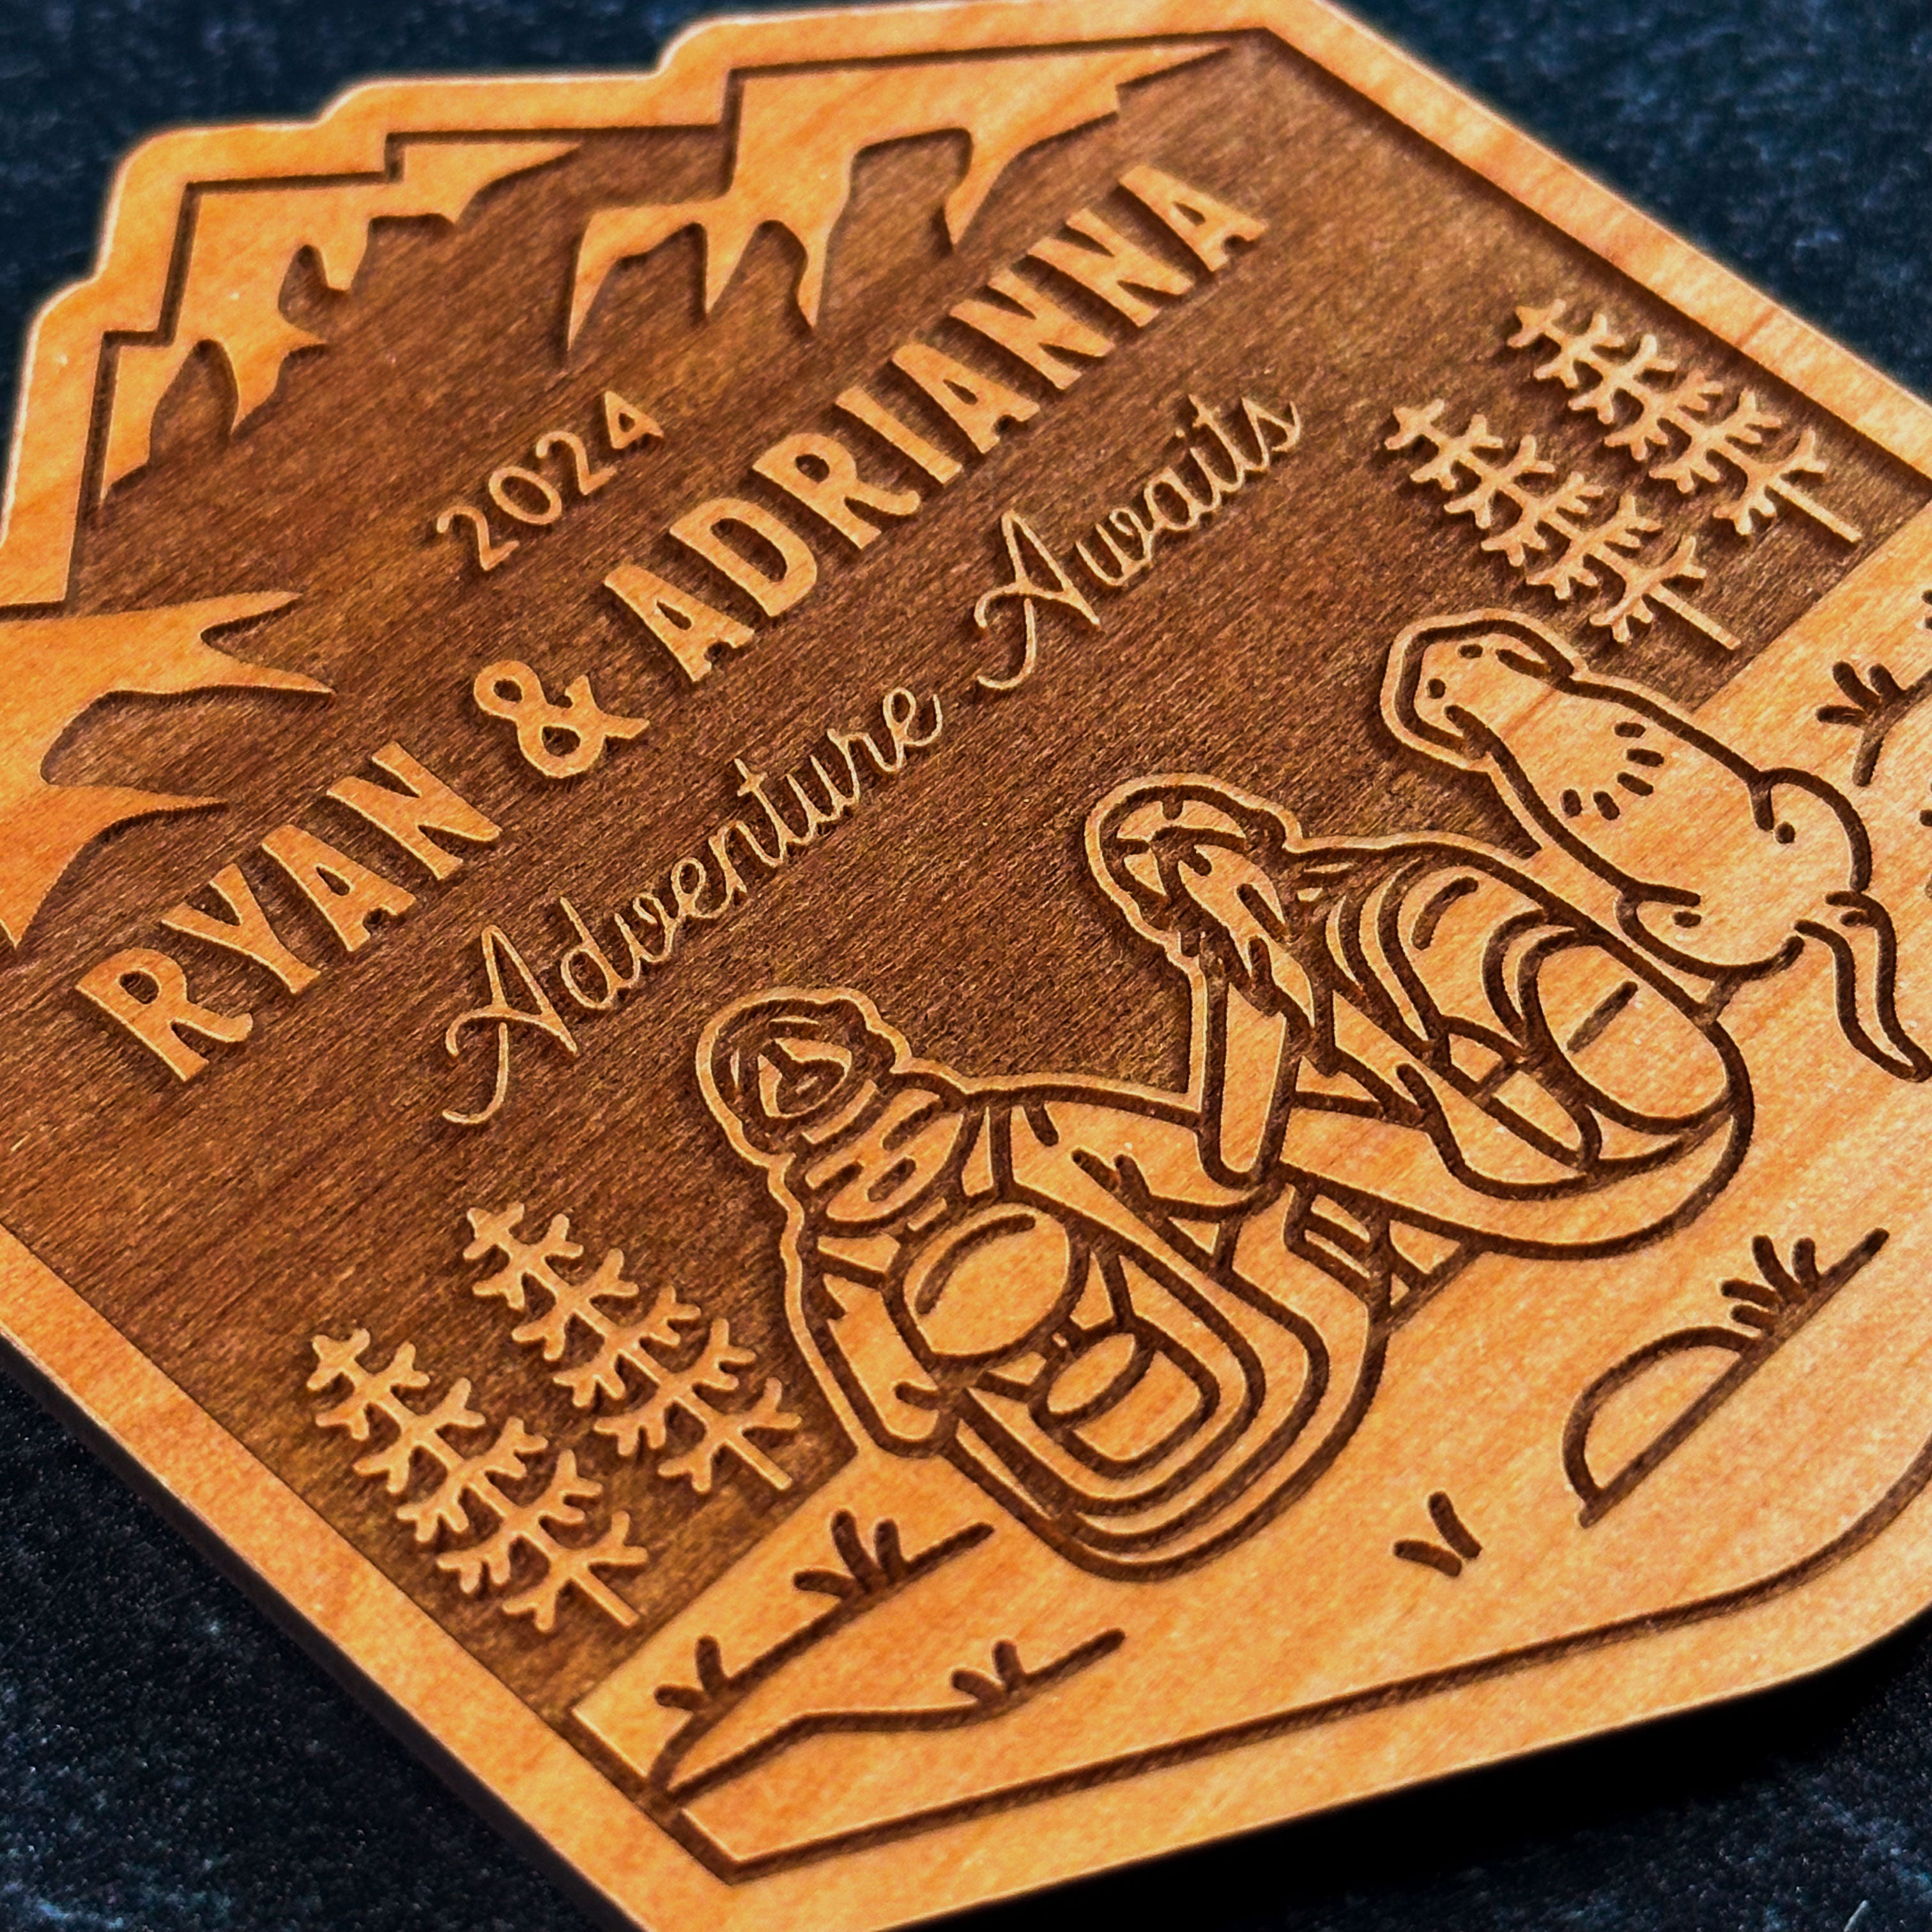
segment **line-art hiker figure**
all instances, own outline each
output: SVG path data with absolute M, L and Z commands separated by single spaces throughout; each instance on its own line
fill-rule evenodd
M 1868 894 L 1862 827 L 1832 789 L 1800 773 L 1761 772 L 1645 692 L 1586 674 L 1553 635 L 1504 614 L 1418 623 L 1396 639 L 1388 664 L 1384 716 L 1399 739 L 1495 783 L 1527 828 L 1615 887 L 1615 920 L 1598 920 L 1516 859 L 1457 836 L 1308 837 L 1282 806 L 1211 777 L 1160 774 L 1126 782 L 1094 807 L 1084 834 L 1090 878 L 1124 930 L 1162 956 L 1189 992 L 1190 1078 L 1181 1092 L 1076 1074 L 977 1078 L 923 1060 L 860 991 L 778 988 L 734 1002 L 704 1029 L 697 1072 L 710 1111 L 778 1208 L 788 1325 L 858 1453 L 826 1490 L 766 1536 L 578 1708 L 579 1718 L 644 1772 L 646 1808 L 700 1856 L 732 1870 L 1060 1758 L 1075 1712 L 1124 1712 L 1154 1732 L 1174 1631 L 1279 1600 L 1281 1642 L 1291 1645 L 1306 1592 L 1332 1569 L 1366 1616 L 1400 1613 L 1421 1657 L 1457 1653 L 1450 1600 L 1410 1605 L 1414 1579 L 1374 1534 L 1339 1543 L 1325 1484 L 1373 1410 L 1388 1405 L 1418 1460 L 1390 1454 L 1386 1427 L 1345 1514 L 1408 1523 L 1426 1485 L 1437 1399 L 1384 1370 L 1396 1335 L 1483 1256 L 1517 1256 L 1543 1271 L 1648 1252 L 1703 1214 L 1737 1174 L 1754 1131 L 1752 1082 L 1723 1015 L 1729 990 L 1820 943 L 1838 963 L 1839 1018 L 1851 1047 L 1907 1078 L 1923 1060 L 1892 1010 L 1890 922 Z M 892 1738 L 890 1790 L 829 1785 L 814 1772 L 831 1738 Z M 1560 1424 L 1582 1390 L 1526 1390 L 1548 1430 L 1550 1535 L 1582 1534 L 1560 1466 Z M 1642 1583 L 1613 1524 L 1589 1531 L 1618 1581 Z M 1253 1570 L 1213 1560 L 1248 1538 L 1262 1550 Z M 1743 852 L 1762 860 L 1761 890 L 1745 890 Z M 1298 1537 L 1299 1502 L 1326 1529 Z
M 783 1240 L 792 1323 L 799 1342 L 856 1438 L 900 1455 L 946 1457 L 1072 1562 L 1103 1574 L 1150 1577 L 1198 1563 L 1298 1496 L 1333 1462 L 1372 1398 L 1389 1332 L 1478 1253 L 1600 1256 L 1641 1245 L 1687 1224 L 1724 1187 L 1748 1138 L 1748 1080 L 1712 1004 L 1697 1000 L 1651 956 L 1640 919 L 1612 934 L 1500 854 L 1472 842 L 1436 836 L 1312 839 L 1284 810 L 1210 778 L 1164 776 L 1132 781 L 1096 808 L 1086 832 L 1093 878 L 1130 929 L 1160 950 L 1189 984 L 1192 1079 L 1184 1094 L 1080 1078 L 976 1081 L 920 1060 L 861 994 L 782 989 L 736 1004 L 706 1030 L 699 1068 L 706 1100 L 740 1153 L 761 1168 L 787 1216 Z M 1489 638 L 1472 620 L 1414 629 L 1398 641 L 1390 686 L 1398 730 L 1487 732 L 1480 760 L 1515 776 L 1516 713 L 1478 728 L 1436 673 L 1439 655 Z M 1712 923 L 1748 970 L 1758 957 L 1743 921 L 1723 928 L 1714 901 L 1689 891 L 1669 906 L 1714 905 Z M 1646 713 L 1646 730 L 1660 744 L 1664 713 Z M 1490 679 L 1527 684 L 1514 663 Z

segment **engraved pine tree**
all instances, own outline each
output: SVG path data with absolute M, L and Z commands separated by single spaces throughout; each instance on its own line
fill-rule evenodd
M 1634 494 L 1624 492 L 1602 520 L 1592 521 L 1608 490 L 1574 471 L 1558 482 L 1532 435 L 1520 438 L 1513 449 L 1478 412 L 1459 434 L 1446 427 L 1442 400 L 1398 407 L 1384 448 L 1399 452 L 1426 443 L 1434 453 L 1409 474 L 1411 482 L 1442 490 L 1445 514 L 1468 517 L 1486 535 L 1480 548 L 1501 556 L 1532 586 L 1547 590 L 1560 602 L 1604 597 L 1608 600 L 1588 620 L 1620 644 L 1629 642 L 1635 626 L 1653 622 L 1658 608 L 1669 610 L 1728 650 L 1740 648 L 1738 639 L 1673 586 L 1703 580 L 1694 537 L 1686 536 L 1646 558 L 1646 543 L 1661 526 L 1642 513 Z
M 762 1453 L 751 1439 L 754 1434 L 786 1434 L 798 1428 L 800 1419 L 782 1409 L 782 1388 L 776 1378 L 767 1378 L 750 1408 L 721 1412 L 708 1398 L 738 1390 L 738 1370 L 749 1366 L 756 1359 L 752 1352 L 731 1345 L 728 1322 L 715 1320 L 694 1360 L 682 1369 L 656 1368 L 656 1387 L 632 1408 L 600 1420 L 594 1426 L 613 1440 L 620 1456 L 634 1458 L 640 1454 L 640 1441 L 655 1453 L 670 1446 L 673 1421 L 681 1416 L 698 1426 L 699 1438 L 688 1448 L 658 1462 L 658 1474 L 665 1479 L 686 1479 L 700 1496 L 711 1493 L 721 1462 L 728 1456 L 780 1491 L 790 1486 L 790 1477 Z
M 578 1504 L 602 1496 L 602 1484 L 579 1476 L 573 1451 L 562 1450 L 543 1492 L 532 1502 L 520 1504 L 503 1493 L 494 1473 L 484 1474 L 470 1494 L 498 1516 L 496 1528 L 482 1543 L 440 1556 L 438 1566 L 454 1574 L 465 1594 L 476 1595 L 485 1581 L 500 1589 L 510 1582 L 518 1550 L 530 1550 L 543 1564 L 538 1580 L 501 1602 L 505 1615 L 530 1616 L 538 1630 L 547 1634 L 554 1628 L 559 1600 L 566 1590 L 575 1588 L 624 1627 L 634 1623 L 637 1614 L 595 1574 L 601 1568 L 636 1568 L 646 1560 L 644 1552 L 628 1546 L 628 1514 L 616 1511 L 601 1536 L 586 1546 L 558 1543 L 552 1530 L 580 1527 L 588 1519 Z
M 1695 370 L 1683 374 L 1653 334 L 1643 334 L 1633 346 L 1599 311 L 1578 328 L 1564 326 L 1565 302 L 1517 309 L 1518 328 L 1508 339 L 1510 347 L 1527 350 L 1547 342 L 1554 352 L 1534 370 L 1536 380 L 1557 382 L 1571 392 L 1569 410 L 1592 413 L 1610 430 L 1605 446 L 1624 450 L 1656 481 L 1672 484 L 1683 494 L 1732 478 L 1734 491 L 1714 512 L 1746 538 L 1776 518 L 1782 500 L 1848 544 L 1860 542 L 1863 532 L 1825 506 L 1798 479 L 1822 479 L 1828 468 L 1808 427 L 1780 449 L 1767 446 L 1785 424 L 1746 388 L 1727 400 L 1725 386 Z
M 382 1424 L 384 1440 L 353 1466 L 358 1476 L 382 1481 L 390 1497 L 406 1496 L 428 1468 L 433 1484 L 394 1510 L 419 1546 L 476 1534 L 478 1512 L 489 1529 L 479 1541 L 440 1554 L 436 1567 L 453 1575 L 465 1594 L 508 1589 L 519 1564 L 538 1569 L 534 1580 L 496 1601 L 505 1616 L 529 1618 L 540 1634 L 553 1632 L 562 1595 L 573 1589 L 624 1628 L 634 1624 L 637 1613 L 604 1582 L 600 1571 L 640 1568 L 650 1561 L 648 1552 L 629 1543 L 630 1516 L 620 1510 L 590 1543 L 564 1543 L 555 1532 L 581 1530 L 590 1520 L 580 1505 L 600 1497 L 603 1486 L 580 1474 L 573 1452 L 562 1450 L 538 1496 L 524 1501 L 514 1492 L 528 1486 L 548 1443 L 512 1417 L 482 1449 L 463 1450 L 448 1438 L 488 1430 L 488 1419 L 470 1407 L 470 1382 L 458 1378 L 430 1408 L 419 1410 L 403 1399 L 428 1388 L 431 1378 L 416 1366 L 414 1343 L 402 1343 L 380 1369 L 364 1364 L 370 1334 L 359 1328 L 343 1340 L 320 1334 L 311 1339 L 317 1366 L 306 1385 L 318 1394 L 347 1384 L 347 1393 L 316 1414 L 319 1427 L 345 1430 L 352 1442 L 371 1442 Z
M 616 1310 L 640 1300 L 639 1288 L 625 1277 L 622 1250 L 610 1249 L 590 1274 L 574 1281 L 559 1265 L 582 1258 L 583 1246 L 570 1238 L 568 1216 L 554 1216 L 543 1234 L 528 1240 L 520 1232 L 524 1206 L 519 1202 L 498 1211 L 472 1208 L 467 1214 L 473 1238 L 463 1252 L 468 1262 L 502 1255 L 502 1266 L 472 1288 L 478 1297 L 501 1299 L 516 1313 L 530 1312 L 532 1288 L 547 1297 L 546 1306 L 512 1331 L 513 1341 L 538 1350 L 546 1363 L 560 1363 L 587 1336 L 592 1348 L 552 1375 L 578 1408 L 628 1403 L 592 1424 L 627 1460 L 656 1454 L 661 1478 L 686 1480 L 700 1497 L 712 1493 L 722 1463 L 729 1459 L 778 1492 L 790 1488 L 792 1478 L 752 1438 L 788 1435 L 800 1428 L 800 1418 L 783 1409 L 782 1383 L 769 1377 L 750 1404 L 721 1408 L 719 1399 L 740 1394 L 740 1372 L 755 1362 L 754 1353 L 732 1342 L 728 1320 L 712 1320 L 693 1350 L 689 1330 L 704 1322 L 704 1313 L 668 1286 L 658 1289 L 646 1313 L 625 1319 Z

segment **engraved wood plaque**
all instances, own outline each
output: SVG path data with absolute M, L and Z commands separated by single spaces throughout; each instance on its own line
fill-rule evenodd
M 1912 1149 L 1932 1097 L 1932 412 L 1316 0 L 1046 2 L 717 23 L 686 37 L 655 74 L 369 85 L 310 124 L 171 134 L 126 164 L 94 275 L 48 305 L 29 346 L 0 551 L 0 640 L 20 665 L 0 749 L 1 1078 L 14 1130 L 0 1166 L 0 1328 L 19 1359 L 618 1913 L 664 1932 L 886 1927 L 1770 1684 L 1846 1655 L 1932 1601 L 1930 1227 Z

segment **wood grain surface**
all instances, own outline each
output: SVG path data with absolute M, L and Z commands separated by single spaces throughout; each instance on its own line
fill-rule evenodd
M 1923 732 L 1932 418 L 1895 389 L 1340 17 L 1310 7 L 1144 7 L 1105 23 L 1060 6 L 895 11 L 709 28 L 644 80 L 388 85 L 352 96 L 316 127 L 169 136 L 129 164 L 98 277 L 50 306 L 21 408 L 0 642 L 40 674 L 1 754 L 6 819 L 5 1328 L 17 1348 L 620 1910 L 650 1924 L 891 1924 L 1778 1680 L 1870 1641 L 1925 1601 L 1920 1188 L 1896 1158 L 1932 1072 Z

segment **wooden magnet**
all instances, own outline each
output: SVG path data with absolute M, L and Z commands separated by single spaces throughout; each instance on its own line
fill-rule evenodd
M 1916 1148 L 1932 1123 L 1932 412 L 1318 0 L 1036 0 L 718 22 L 648 74 L 378 82 L 310 123 L 164 134 L 125 164 L 94 274 L 49 303 L 29 344 L 0 552 L 0 646 L 16 665 L 0 744 L 0 1330 L 29 1377 L 76 1408 L 242 1569 L 620 1915 L 658 1932 L 857 1932 L 896 1925 L 1787 1680 L 1868 1644 L 1932 1602 L 1932 1229 Z

